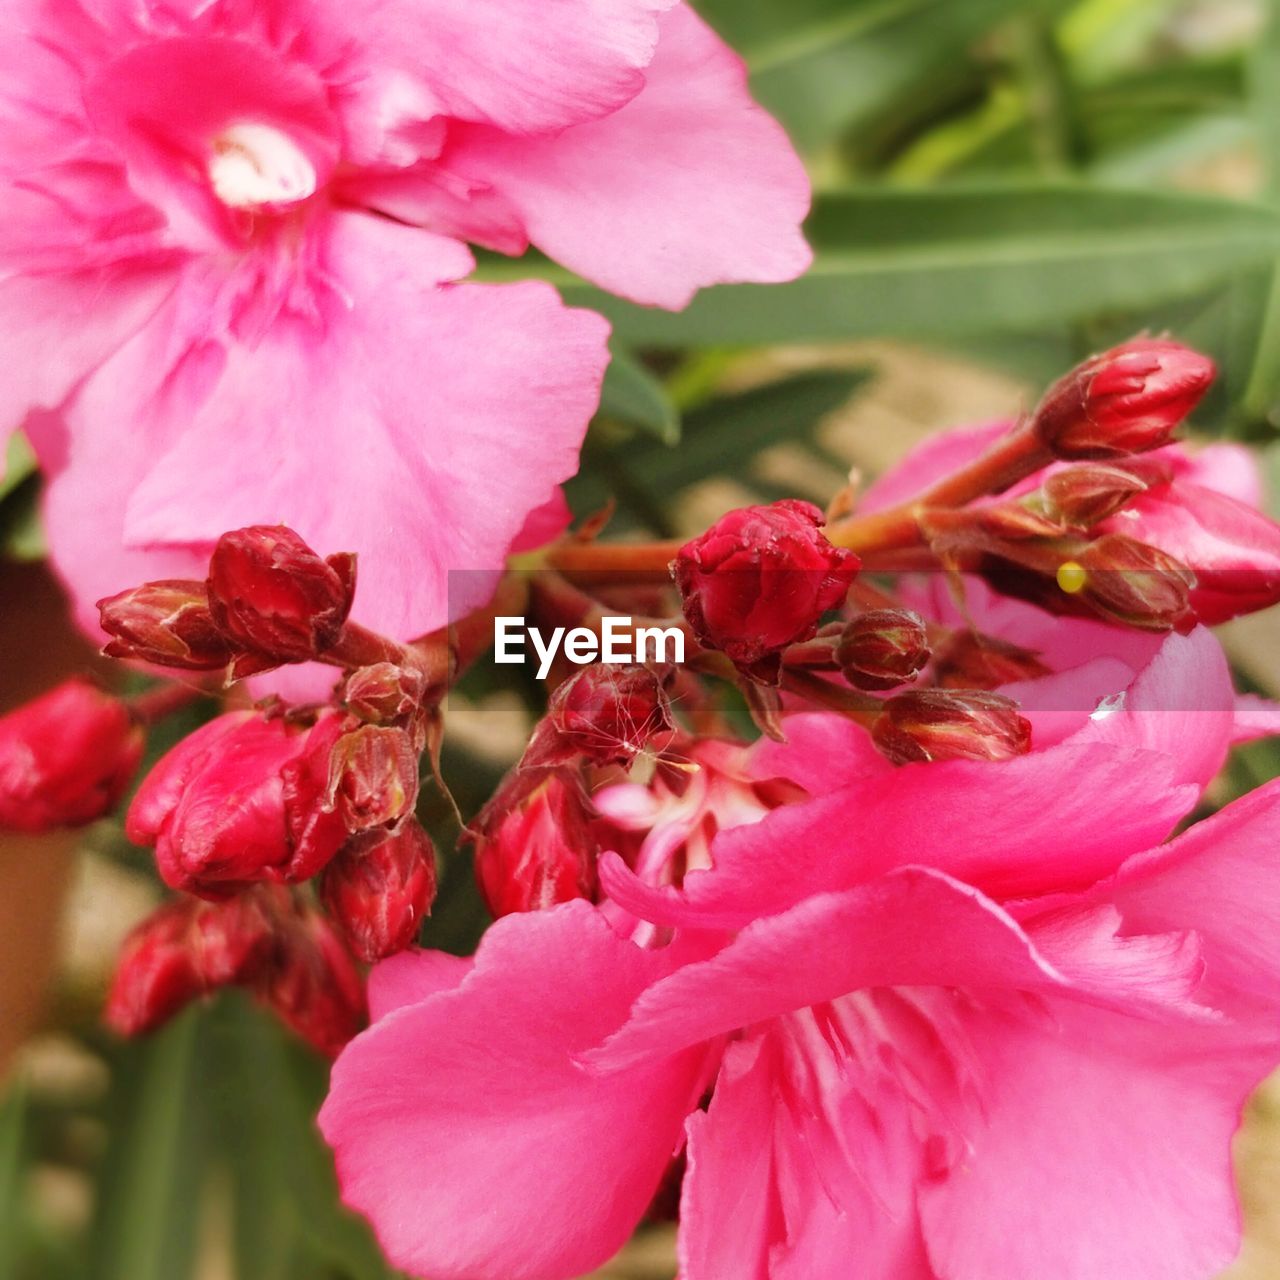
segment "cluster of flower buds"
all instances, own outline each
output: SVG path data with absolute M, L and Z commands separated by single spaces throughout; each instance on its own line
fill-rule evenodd
M 253 526 L 224 534 L 214 547 L 206 580 L 164 580 L 126 590 L 99 602 L 101 627 L 112 638 L 104 650 L 110 656 L 192 671 L 225 671 L 234 680 L 285 664 L 331 658 L 340 641 L 354 597 L 356 561 L 348 552 L 321 559 L 295 532 L 283 526 Z
M 319 1051 L 333 1056 L 364 1025 L 366 1013 L 362 982 L 348 951 L 321 913 L 285 889 L 263 886 L 216 904 L 186 897 L 169 902 L 135 928 L 124 944 L 106 1006 L 106 1022 L 122 1035 L 138 1035 L 159 1027 L 192 1001 L 226 986 L 244 987 Z

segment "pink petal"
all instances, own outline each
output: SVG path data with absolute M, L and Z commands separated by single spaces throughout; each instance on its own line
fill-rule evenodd
M 859 513 L 869 513 L 885 509 L 910 499 L 973 460 L 1017 425 L 1014 420 L 1002 420 L 977 426 L 950 429 L 930 436 L 910 451 L 903 459 L 867 488 L 859 503 Z
M 1280 704 L 1253 694 L 1237 695 L 1236 702 L 1235 728 L 1233 736 L 1233 744 L 1240 744 L 1280 734 Z
M 785 743 L 762 738 L 750 751 L 751 776 L 760 779 L 783 778 L 793 782 L 815 795 L 826 794 L 842 786 L 862 782 L 870 775 L 890 776 L 896 768 L 877 749 L 865 728 L 841 715 L 827 712 L 805 712 L 786 716 L 784 721 Z
M 522 218 L 531 240 L 548 254 L 606 289 L 638 301 L 678 309 L 702 286 L 735 281 L 773 282 L 793 279 L 807 268 L 812 257 L 799 229 L 809 206 L 809 182 L 782 128 L 750 99 L 743 64 L 686 5 L 680 4 L 661 18 L 661 38 L 642 92 L 625 107 L 606 118 L 545 138 L 520 138 L 487 130 L 474 132 L 450 163 L 492 184 Z
M 856 889 L 811 897 L 784 913 L 755 921 L 713 958 L 685 966 L 640 995 L 626 1025 L 585 1059 L 600 1070 L 614 1070 L 812 1005 L 830 1001 L 867 986 L 1000 985 L 1026 990 L 1055 989 L 1066 980 L 1035 953 L 1023 931 L 1005 912 L 976 891 L 935 871 L 911 866 Z
M 982 1068 L 982 1122 L 968 1129 L 968 1149 L 919 1190 L 929 1256 L 939 1274 L 954 1280 L 1051 1275 L 1065 1280 L 1158 1276 L 1162 1280 L 1208 1280 L 1231 1261 L 1238 1247 L 1239 1223 L 1233 1188 L 1229 1145 L 1246 1095 L 1275 1056 L 1238 1052 L 1225 1037 L 1146 1022 L 1055 999 L 1040 1016 L 1016 1016 L 975 1003 L 964 1012 L 965 1030 Z
M 657 15 L 675 0 L 561 0 L 551 5 L 534 0 L 356 0 L 335 6 L 345 29 L 359 32 L 362 49 L 372 68 L 394 68 L 415 82 L 421 97 L 420 115 L 441 114 L 521 133 L 553 132 L 617 110 L 640 91 L 658 39 Z
M 611 858 L 601 861 L 602 883 L 611 896 L 633 913 L 658 923 L 730 929 L 802 901 L 811 894 L 836 891 L 870 880 L 893 868 L 924 862 L 999 897 L 1016 897 L 1085 886 L 1114 871 L 1126 858 L 1159 842 L 1198 800 L 1200 784 L 1179 784 L 1179 762 L 1165 753 L 1105 744 L 1067 744 L 997 764 L 960 761 L 906 766 L 802 803 L 782 806 L 755 823 L 719 833 L 712 846 L 713 870 L 689 872 L 682 891 L 649 889 Z
M 375 966 L 369 974 L 367 991 L 371 1021 L 377 1022 L 399 1008 L 422 1003 L 434 995 L 457 988 L 473 969 L 475 960 L 436 951 L 410 950 L 395 955 Z
M 606 356 L 604 321 L 590 313 L 565 309 L 546 285 L 437 287 L 441 267 L 426 233 L 361 215 L 336 216 L 327 266 L 349 295 L 349 308 L 329 318 L 327 330 L 283 315 L 253 345 L 235 341 L 224 354 L 194 347 L 181 364 L 200 375 L 153 388 L 174 362 L 166 350 L 182 317 L 161 317 L 142 348 L 106 365 L 74 409 L 72 465 L 51 496 L 51 536 L 60 567 L 82 602 L 152 577 L 179 549 L 207 547 L 224 530 L 254 523 L 287 523 L 322 552 L 355 551 L 361 556 L 355 614 L 364 623 L 409 639 L 484 601 L 527 518 L 576 467 L 578 448 L 595 405 Z M 120 403 L 139 405 L 132 432 L 116 437 Z M 72 493 L 99 512 L 92 524 L 71 506 Z
M 349 1046 L 337 1061 L 319 1125 L 335 1151 L 344 1200 L 370 1218 L 392 1264 L 435 1280 L 550 1280 L 583 1274 L 606 1260 L 631 1234 L 681 1141 L 683 1123 L 705 1084 L 708 1054 L 702 1046 L 600 1079 L 573 1061 L 622 1023 L 635 997 L 676 963 L 667 953 L 643 951 L 613 934 L 593 907 L 577 902 L 549 911 L 506 917 L 486 934 L 472 971 L 459 986 L 390 1012 Z

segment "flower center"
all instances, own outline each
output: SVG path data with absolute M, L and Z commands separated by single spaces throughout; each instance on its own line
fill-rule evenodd
M 240 123 L 227 128 L 214 139 L 207 169 L 212 188 L 222 202 L 231 208 L 252 208 L 293 204 L 311 197 L 317 189 L 317 174 L 314 166 L 304 151 L 286 134 L 271 126 L 258 123 Z

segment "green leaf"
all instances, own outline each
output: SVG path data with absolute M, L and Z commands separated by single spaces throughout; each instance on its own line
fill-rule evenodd
M 767 447 L 785 442 L 801 443 L 813 451 L 813 430 L 827 414 L 844 405 L 868 376 L 866 369 L 812 371 L 708 402 L 687 413 L 681 447 L 675 451 L 649 441 L 634 441 L 610 448 L 594 444 L 587 449 L 582 474 L 567 487 L 575 511 L 595 509 L 617 492 L 620 479 L 629 489 L 618 496 L 624 505 L 662 509 L 676 496 L 706 478 L 723 473 L 726 458 L 732 458 L 735 476 L 749 483 L 752 460 Z
M 678 410 L 666 392 L 661 381 L 640 362 L 625 352 L 615 350 L 604 380 L 601 398 L 600 413 L 641 429 L 671 447 L 680 440 L 680 418 Z
M 952 67 L 968 48 L 1002 21 L 1021 13 L 1054 14 L 1066 6 L 1061 0 L 868 0 L 802 0 L 786 4 L 730 0 L 704 0 L 700 7 L 728 40 L 745 53 L 756 97 L 781 119 L 802 149 L 821 146 L 876 112 L 926 78 Z
M 220 1086 L 216 1099 L 231 1172 L 237 1280 L 295 1280 L 296 1276 L 339 1275 L 345 1280 L 391 1280 L 392 1274 L 365 1224 L 340 1204 L 332 1158 L 313 1121 L 324 1092 L 324 1072 L 313 1056 L 297 1051 L 270 1017 L 236 993 L 219 1002 L 217 1050 Z
M 1204 196 L 1087 188 L 1068 184 L 1021 183 L 990 187 L 928 191 L 859 191 L 829 195 L 819 200 L 808 228 L 817 253 L 809 275 L 788 285 L 722 287 L 703 291 L 685 312 L 675 315 L 635 307 L 559 274 L 567 301 L 604 311 L 623 340 L 657 346 L 717 343 L 753 344 L 876 337 L 945 337 L 1040 328 L 1117 309 L 1136 308 L 1196 293 L 1247 267 L 1266 262 L 1280 252 L 1280 213 L 1265 207 Z
M 115 1065 L 109 1099 L 107 1152 L 97 1181 L 99 1195 L 89 1248 L 89 1278 L 96 1280 L 185 1280 L 193 1274 L 200 1200 L 209 1170 L 204 1141 L 203 1089 L 200 1047 L 203 1011 L 191 1009 L 152 1037 L 124 1046 Z
M 10 1087 L 0 1106 L 0 1280 L 18 1280 L 22 1263 L 21 1244 L 25 1224 L 22 1213 L 25 1184 L 27 1091 L 23 1081 L 17 1079 Z

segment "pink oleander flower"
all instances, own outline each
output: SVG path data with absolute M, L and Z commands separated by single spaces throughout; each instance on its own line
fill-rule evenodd
M 855 792 L 809 833 L 815 856 L 851 827 L 889 838 L 892 856 L 842 868 L 842 880 L 793 894 L 796 845 L 776 824 L 811 805 L 788 805 L 713 842 L 710 872 L 736 883 L 738 909 L 715 920 L 655 889 L 639 914 L 672 941 L 643 948 L 598 909 L 581 902 L 499 921 L 472 960 L 409 952 L 373 972 L 372 1026 L 339 1057 L 321 1118 L 347 1202 L 370 1218 L 393 1264 L 434 1280 L 570 1280 L 603 1263 L 634 1229 L 680 1148 L 689 1161 L 681 1193 L 680 1274 L 684 1280 L 844 1280 L 854 1259 L 861 1275 L 907 1280 L 973 1280 L 1049 1274 L 1069 1280 L 1114 1276 L 1209 1280 L 1231 1261 L 1240 1239 L 1229 1147 L 1246 1094 L 1280 1059 L 1280 912 L 1269 888 L 1280 868 L 1280 783 L 1270 784 L 1166 845 L 1150 847 L 1140 816 L 1112 822 L 1111 776 L 1084 767 L 1005 784 L 1017 812 L 992 811 L 993 793 L 933 787 L 942 766 L 908 766 L 894 775 L 917 785 L 899 834 Z M 1045 856 L 1060 871 L 1067 851 L 1105 876 L 1071 891 L 1016 898 L 973 884 L 974 857 L 1023 868 Z M 754 867 L 720 861 L 730 837 L 754 840 Z M 1009 774 L 1019 763 L 964 766 L 973 778 Z
M 607 357 L 602 318 L 565 307 L 547 284 L 457 285 L 474 267 L 467 241 L 513 255 L 533 244 L 604 287 L 644 303 L 680 308 L 703 284 L 792 279 L 810 258 L 798 227 L 808 205 L 807 177 L 778 125 L 750 101 L 741 62 L 686 5 L 675 0 L 490 0 L 145 0 L 9 0 L 0 16 L 0 164 L 6 213 L 0 232 L 0 327 L 11 428 L 24 424 L 48 480 L 46 518 L 54 560 L 92 630 L 92 602 L 140 581 L 199 577 L 214 541 L 227 528 L 285 522 L 310 544 L 360 553 L 362 620 L 401 639 L 424 632 L 482 601 L 512 545 L 557 533 L 566 515 L 556 487 L 573 472 Z M 449 569 L 473 572 L 446 588 Z

